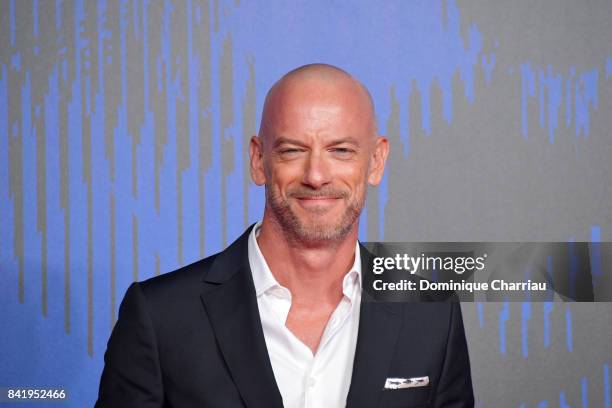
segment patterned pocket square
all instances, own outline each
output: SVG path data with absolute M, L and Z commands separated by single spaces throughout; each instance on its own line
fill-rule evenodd
M 424 377 L 400 378 L 387 378 L 384 387 L 385 390 L 389 390 L 400 389 L 408 388 L 421 387 L 429 385 L 429 376 L 422 376 Z

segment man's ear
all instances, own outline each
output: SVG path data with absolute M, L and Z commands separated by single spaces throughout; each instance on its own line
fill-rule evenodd
M 387 138 L 383 136 L 379 136 L 376 141 L 375 144 L 374 152 L 371 159 L 368 177 L 368 183 L 373 186 L 377 186 L 381 182 L 384 172 L 386 162 L 389 152 L 389 146 Z
M 263 158 L 263 150 L 262 139 L 257 136 L 252 136 L 250 140 L 249 152 L 250 158 L 250 169 L 251 177 L 254 183 L 259 186 L 264 185 L 266 181 L 264 169 Z

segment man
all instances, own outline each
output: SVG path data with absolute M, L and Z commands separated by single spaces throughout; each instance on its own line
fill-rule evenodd
M 376 303 L 361 292 L 362 276 L 369 263 L 365 249 L 358 244 L 358 220 L 365 201 L 367 184 L 376 185 L 381 181 L 389 148 L 386 138 L 377 136 L 373 104 L 367 90 L 346 72 L 328 65 L 314 64 L 298 68 L 281 78 L 270 90 L 265 101 L 259 134 L 250 141 L 251 177 L 257 185 L 265 185 L 266 203 L 262 222 L 251 227 L 226 250 L 174 272 L 131 285 L 121 305 L 119 317 L 108 344 L 97 407 L 315 407 L 473 407 L 469 362 L 459 304 L 455 303 Z

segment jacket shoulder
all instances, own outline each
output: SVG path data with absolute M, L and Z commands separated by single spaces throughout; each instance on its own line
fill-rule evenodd
M 206 280 L 217 281 L 219 277 L 224 278 L 225 273 L 232 270 L 234 266 L 248 262 L 248 255 L 247 248 L 249 235 L 255 224 L 253 224 L 225 250 L 170 272 L 148 279 L 137 284 L 146 298 L 151 304 L 166 305 L 170 302 L 176 302 L 180 303 L 191 298 L 193 294 L 200 294 L 203 287 L 202 282 Z
M 147 299 L 152 300 L 171 297 L 174 295 L 182 296 L 191 291 L 200 289 L 202 281 L 211 268 L 214 261 L 219 254 L 215 254 L 187 265 L 173 271 L 162 274 L 137 283 Z

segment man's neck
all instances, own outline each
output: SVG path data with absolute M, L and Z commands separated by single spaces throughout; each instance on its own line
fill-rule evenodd
M 354 263 L 358 227 L 356 223 L 350 232 L 342 239 L 337 241 L 306 244 L 287 235 L 280 226 L 268 217 L 264 217 L 259 235 L 257 239 L 259 247 L 273 275 L 280 284 L 290 290 L 293 301 L 305 304 L 312 302 L 336 305 L 342 297 L 342 283 L 345 275 Z

